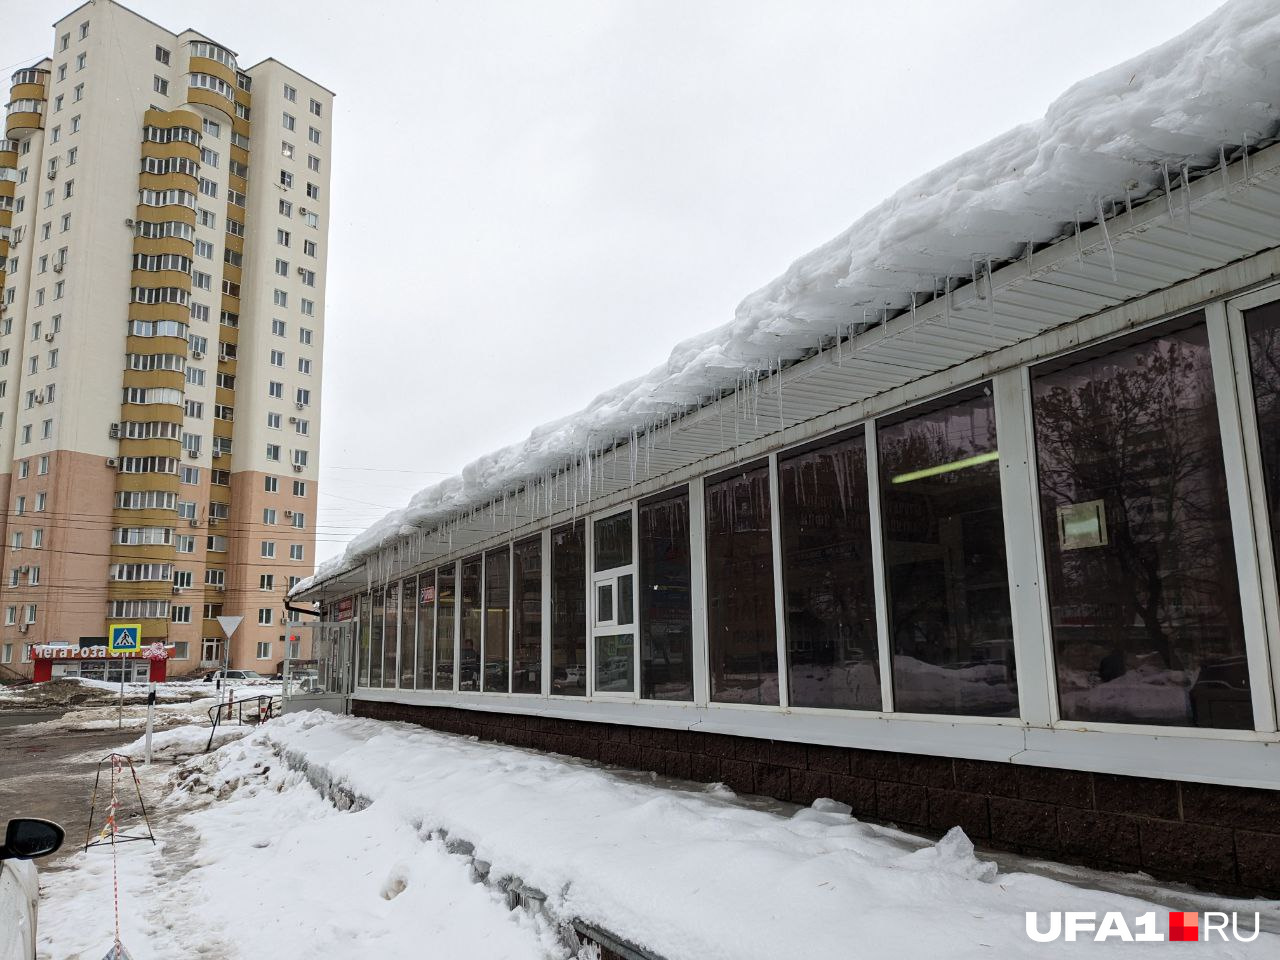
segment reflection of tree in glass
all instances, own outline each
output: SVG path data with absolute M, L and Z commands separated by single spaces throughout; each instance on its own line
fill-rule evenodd
M 1238 594 L 1225 498 L 1225 482 L 1207 343 L 1202 326 L 1039 378 L 1034 406 L 1042 501 L 1056 625 L 1069 616 L 1088 625 L 1091 638 L 1106 650 L 1097 668 L 1104 682 L 1126 672 L 1126 652 L 1136 645 L 1157 654 L 1166 669 L 1181 670 L 1202 659 L 1201 643 L 1221 649 L 1238 645 L 1241 634 Z M 1063 551 L 1057 533 L 1057 506 L 1099 499 L 1106 505 L 1107 545 Z M 1087 605 L 1088 615 L 1077 616 L 1081 604 Z

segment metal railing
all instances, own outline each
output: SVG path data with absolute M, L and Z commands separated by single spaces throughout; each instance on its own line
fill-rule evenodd
M 258 695 L 218 704 L 208 709 L 211 726 L 211 730 L 205 752 L 210 751 L 217 729 L 221 723 L 235 721 L 241 725 L 247 724 L 254 725 L 264 722 L 280 714 L 282 710 L 283 698 L 279 695 Z M 246 704 L 253 706 L 247 709 Z

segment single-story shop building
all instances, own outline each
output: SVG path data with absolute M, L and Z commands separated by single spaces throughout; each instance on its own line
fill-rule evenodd
M 733 322 L 678 347 L 667 365 L 417 497 L 293 593 L 352 638 L 338 658 L 357 715 L 407 721 L 806 803 L 825 795 L 851 804 L 853 815 L 935 833 L 959 824 L 980 845 L 1183 880 L 1220 891 L 1280 896 L 1280 193 L 1280 13 L 1266 3 L 1234 3 L 1165 46 L 1070 89 L 1039 123 L 1018 128 L 915 182 L 743 304 Z

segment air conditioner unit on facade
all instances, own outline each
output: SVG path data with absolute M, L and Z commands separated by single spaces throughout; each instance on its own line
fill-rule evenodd
M 29 573 L 30 567 L 28 566 L 21 566 L 17 568 L 19 573 L 20 574 L 24 575 Z
M 288 423 L 292 424 L 296 424 L 298 422 L 298 418 L 294 416 L 290 416 L 288 419 Z
M 195 518 L 191 518 L 189 521 L 189 525 L 194 528 L 199 526 L 199 520 Z
M 176 595 L 184 593 L 184 588 L 175 585 L 172 589 L 172 593 Z
M 279 620 L 280 625 L 286 625 L 290 622 L 286 616 L 281 616 L 280 621 Z
M 295 402 L 295 408 L 300 411 L 304 409 L 306 405 L 301 402 Z
M 52 267 L 53 271 L 59 274 L 63 272 L 64 268 L 64 264 L 61 262 L 55 262 Z
M 189 449 L 186 451 L 188 459 L 198 459 L 199 451 L 193 449 Z
M 293 468 L 294 472 L 302 472 L 304 468 L 303 465 L 294 463 Z
M 49 343 L 53 342 L 55 338 L 55 334 L 51 332 L 44 334 L 44 340 Z
M 216 527 L 219 523 L 219 518 L 210 516 L 208 519 L 208 524 L 211 528 Z
M 284 518 L 289 519 L 294 516 L 294 512 L 290 510 L 285 510 L 283 514 Z
M 118 466 L 118 462 L 116 458 L 106 458 L 105 465 L 110 468 L 115 468 Z
M 193 350 L 190 357 L 194 360 L 199 360 L 203 359 L 204 355 L 202 351 L 197 350 Z
M 124 221 L 124 225 L 128 228 L 134 228 L 135 224 L 134 219 L 130 218 L 126 218 Z
M 20 634 L 25 634 L 28 632 L 30 624 L 25 623 L 19 624 L 18 630 Z
M 46 402 L 45 396 L 42 392 L 38 394 L 34 395 L 33 399 L 34 403 L 38 404 L 42 404 Z
M 56 180 L 57 177 L 57 173 L 56 169 L 50 169 L 47 173 L 47 178 L 50 180 Z
M 225 592 L 225 584 L 214 584 L 214 589 L 219 592 Z

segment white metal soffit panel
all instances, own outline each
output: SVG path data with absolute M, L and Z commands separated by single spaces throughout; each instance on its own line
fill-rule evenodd
M 780 371 L 747 381 L 718 400 L 631 440 L 622 442 L 496 500 L 400 538 L 366 557 L 361 565 L 317 580 L 309 597 L 333 597 L 394 579 L 407 571 L 497 540 L 548 518 L 568 520 L 613 497 L 660 488 L 663 477 L 906 384 L 1280 245 L 1280 144 L 1226 168 L 1152 200 L 992 272 L 911 311 L 901 312 Z

